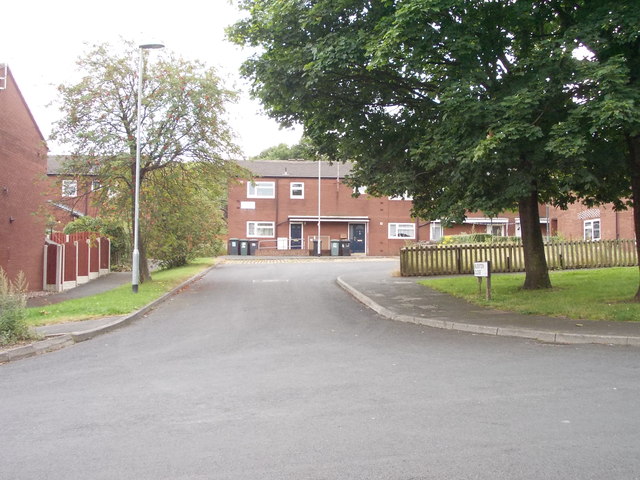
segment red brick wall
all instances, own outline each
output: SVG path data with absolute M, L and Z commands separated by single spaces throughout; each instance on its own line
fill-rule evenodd
M 568 240 L 582 240 L 584 236 L 584 224 L 585 220 L 600 219 L 601 239 L 605 240 L 616 239 L 635 239 L 633 220 L 633 212 L 630 210 L 616 212 L 608 205 L 598 207 L 590 208 L 580 204 L 569 205 L 567 210 L 554 209 L 551 216 L 557 218 L 558 233 Z
M 315 178 L 264 178 L 257 181 L 276 181 L 276 199 L 259 199 L 247 198 L 247 181 L 230 187 L 228 211 L 228 238 L 247 238 L 246 221 L 267 221 L 276 223 L 276 234 L 273 241 L 278 237 L 289 237 L 289 215 L 318 216 L 318 184 Z M 388 223 L 417 223 L 410 216 L 411 202 L 404 200 L 390 200 L 385 197 L 375 198 L 365 194 L 356 198 L 352 197 L 353 190 L 335 179 L 327 178 L 322 180 L 321 203 L 321 216 L 361 216 L 369 218 L 367 235 L 368 255 L 397 255 L 401 247 L 406 244 L 406 240 L 388 238 Z M 328 236 L 332 239 L 347 238 L 349 234 L 348 222 L 321 222 L 321 236 Z M 309 236 L 317 235 L 317 219 L 311 219 L 303 224 L 303 237 L 306 245 Z M 304 199 L 290 199 L 290 186 L 291 182 L 304 182 Z M 242 201 L 255 202 L 255 210 L 239 208 Z M 422 228 L 419 235 L 428 235 L 428 229 Z
M 6 89 L 0 91 L 0 265 L 12 279 L 22 270 L 25 274 L 31 290 L 42 290 L 42 285 L 45 220 L 43 215 L 36 215 L 45 207 L 45 199 L 42 193 L 45 188 L 46 162 L 47 151 L 44 140 L 27 107 L 10 73 Z

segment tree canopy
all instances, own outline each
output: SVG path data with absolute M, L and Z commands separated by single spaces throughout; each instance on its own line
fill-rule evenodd
M 577 44 L 571 29 L 583 21 L 578 14 L 590 9 L 591 2 L 520 0 L 516 2 L 489 2 L 482 0 L 345 0 L 288 1 L 246 0 L 240 4 L 250 15 L 231 28 L 228 35 L 240 44 L 258 47 L 258 52 L 244 63 L 243 74 L 253 81 L 253 93 L 263 102 L 269 114 L 285 125 L 300 123 L 321 152 L 334 159 L 355 159 L 354 183 L 368 186 L 368 193 L 386 195 L 412 194 L 415 214 L 423 218 L 457 222 L 469 211 L 484 211 L 490 214 L 513 208 L 520 212 L 527 273 L 524 288 L 544 288 L 550 286 L 537 207 L 543 202 L 563 207 L 579 199 L 594 202 L 613 201 L 620 197 L 619 176 L 606 167 L 618 164 L 616 159 L 590 157 L 579 152 L 572 139 L 577 128 L 589 128 L 572 119 L 580 105 L 573 90 L 586 61 L 575 55 Z
M 162 244 L 162 235 L 175 244 L 176 224 L 183 208 L 199 199 L 201 205 L 216 205 L 219 212 L 227 181 L 238 172 L 235 164 L 229 160 L 239 153 L 233 141 L 233 133 L 226 120 L 225 105 L 235 100 L 235 94 L 224 88 L 214 69 L 199 62 L 188 61 L 172 53 L 154 51 L 153 60 L 146 62 L 143 85 L 140 177 L 141 181 L 140 212 L 141 280 L 149 277 L 144 250 L 146 237 L 154 241 L 149 246 Z M 83 77 L 77 82 L 59 87 L 62 118 L 57 123 L 52 137 L 69 146 L 73 154 L 65 166 L 67 173 L 75 175 L 94 175 L 99 179 L 100 189 L 93 193 L 101 205 L 101 214 L 117 217 L 128 223 L 132 218 L 136 150 L 139 49 L 129 41 L 117 47 L 104 44 L 94 46 L 76 62 Z M 183 223 L 180 228 L 183 237 L 193 241 L 202 227 L 211 223 L 194 221 L 187 230 Z M 216 220 L 216 231 L 220 231 L 220 222 Z

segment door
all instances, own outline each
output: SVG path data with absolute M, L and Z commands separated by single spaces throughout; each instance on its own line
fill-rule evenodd
M 290 249 L 302 249 L 302 223 L 290 223 Z
M 350 233 L 351 249 L 351 253 L 365 253 L 366 249 L 366 224 L 350 224 L 349 229 Z

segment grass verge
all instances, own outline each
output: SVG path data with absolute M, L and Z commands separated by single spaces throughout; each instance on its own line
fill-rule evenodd
M 70 300 L 42 307 L 27 308 L 27 321 L 29 325 L 34 326 L 67 322 L 110 316 L 124 315 L 135 311 L 160 297 L 188 279 L 216 263 L 214 258 L 199 258 L 184 266 L 172 269 L 154 272 L 151 281 L 140 284 L 138 294 L 132 293 L 130 284 L 126 284 L 109 291 L 89 297 Z
M 479 305 L 526 314 L 537 314 L 558 317 L 566 317 L 578 320 L 640 321 L 640 304 L 631 301 L 638 288 L 638 267 L 615 268 L 550 272 L 553 289 L 535 291 L 523 290 L 524 274 L 492 274 L 492 300 L 487 302 L 484 296 L 486 284 L 483 280 L 483 293 L 479 296 L 477 278 L 470 276 L 426 279 L 420 283 L 433 289 L 459 297 Z

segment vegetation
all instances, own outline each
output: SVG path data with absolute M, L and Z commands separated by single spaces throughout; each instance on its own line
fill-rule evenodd
M 21 271 L 15 281 L 11 281 L 7 276 L 4 270 L 0 266 L 0 345 L 6 345 L 33 338 L 26 321 L 26 293 L 27 287 L 24 275 Z
M 366 185 L 370 194 L 414 196 L 414 215 L 431 220 L 460 221 L 467 211 L 483 211 L 489 216 L 508 209 L 519 211 L 526 264 L 525 289 L 551 288 L 539 222 L 538 203 L 547 203 L 562 207 L 578 200 L 593 203 L 619 200 L 634 174 L 619 169 L 622 143 L 616 143 L 610 158 L 605 147 L 608 133 L 616 132 L 616 138 L 639 139 L 638 90 L 638 9 L 625 2 L 610 0 L 563 2 L 528 0 L 513 2 L 489 2 L 482 0 L 375 2 L 361 0 L 272 2 L 264 0 L 244 0 L 241 5 L 249 14 L 228 32 L 238 44 L 262 47 L 244 64 L 243 73 L 253 82 L 253 93 L 263 102 L 269 114 L 285 125 L 303 123 L 306 134 L 329 159 L 355 159 L 354 185 Z M 640 152 L 640 140 L 627 141 L 629 151 Z M 578 46 L 588 50 L 593 56 L 576 56 Z
M 558 317 L 567 317 L 577 320 L 640 321 L 640 304 L 628 301 L 634 291 L 636 279 L 636 268 L 609 268 L 608 269 L 564 271 L 551 273 L 554 286 L 552 290 L 534 291 L 521 289 L 522 274 L 501 274 L 492 276 L 492 300 L 487 301 L 483 295 L 479 295 L 477 279 L 472 276 L 461 276 L 429 279 L 419 282 L 426 286 L 467 300 L 474 303 L 502 310 L 508 310 L 526 314 L 537 314 Z
M 110 239 L 110 245 L 112 263 L 128 259 L 131 249 L 125 229 L 118 220 L 105 219 L 98 217 L 83 216 L 67 224 L 64 228 L 63 233 L 68 234 L 83 232 L 94 232 Z
M 225 106 L 235 98 L 234 93 L 223 88 L 215 71 L 198 62 L 187 61 L 173 54 L 154 51 L 155 60 L 145 67 L 141 117 L 143 125 L 140 148 L 140 275 L 142 282 L 150 277 L 147 262 L 147 255 L 160 256 L 165 265 L 176 265 L 191 258 L 191 249 L 182 258 L 175 252 L 186 247 L 202 247 L 198 240 L 205 236 L 210 239 L 220 233 L 223 202 L 227 182 L 238 173 L 237 166 L 229 160 L 239 152 L 232 140 L 233 135 L 225 117 Z M 52 137 L 69 145 L 73 154 L 65 166 L 66 174 L 81 176 L 90 174 L 99 180 L 100 188 L 92 193 L 100 204 L 101 215 L 129 226 L 130 233 L 133 222 L 133 198 L 136 168 L 138 101 L 138 67 L 139 49 L 130 41 L 117 48 L 104 44 L 95 46 L 77 61 L 84 76 L 77 83 L 59 86 L 62 118 L 56 125 Z M 167 234 L 167 248 L 159 248 L 158 239 Z M 197 215 L 193 208 L 198 202 L 204 206 Z M 207 215 L 214 217 L 214 221 L 208 221 Z
M 34 326 L 74 321 L 109 316 L 125 315 L 139 309 L 158 298 L 189 278 L 212 265 L 215 261 L 210 258 L 200 258 L 185 266 L 156 272 L 153 279 L 140 285 L 138 295 L 131 295 L 131 286 L 127 284 L 106 292 L 90 297 L 69 300 L 56 304 L 40 307 L 34 307 L 26 309 L 26 320 L 28 324 Z
M 484 233 L 473 233 L 467 234 L 451 235 L 443 237 L 440 243 L 444 245 L 457 244 L 491 243 L 521 243 L 521 237 L 516 237 L 500 236 Z
M 316 156 L 316 150 L 311 141 L 304 136 L 299 143 L 291 146 L 284 143 L 265 149 L 252 159 L 259 160 L 293 160 L 297 159 L 310 160 L 315 160 Z

